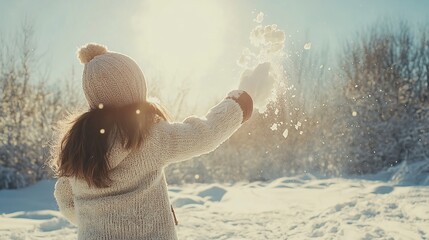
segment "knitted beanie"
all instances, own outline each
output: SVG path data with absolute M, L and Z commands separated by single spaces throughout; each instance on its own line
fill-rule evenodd
M 146 83 L 143 73 L 134 60 L 127 56 L 122 54 L 108 51 L 106 47 L 98 44 L 91 43 L 78 49 L 78 57 L 84 66 L 82 81 L 83 90 L 88 103 L 91 108 L 96 108 L 102 106 L 120 107 L 126 105 L 138 102 L 142 102 L 146 100 Z

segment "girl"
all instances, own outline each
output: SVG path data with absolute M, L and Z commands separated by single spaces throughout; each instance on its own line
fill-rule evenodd
M 90 109 L 72 121 L 70 125 L 62 128 L 65 132 L 54 148 L 51 165 L 58 177 L 54 194 L 61 212 L 67 219 L 78 227 L 78 239 L 177 239 L 174 223 L 174 217 L 169 201 L 163 168 L 171 163 L 188 159 L 212 151 L 233 134 L 251 116 L 253 108 L 252 98 L 245 92 L 237 90 L 232 92 L 222 101 L 211 109 L 204 118 L 189 117 L 183 123 L 171 123 L 166 120 L 166 116 L 160 107 L 146 100 L 146 83 L 142 72 L 137 64 L 130 58 L 122 54 L 108 51 L 103 45 L 89 44 L 78 50 L 78 56 L 84 67 L 82 82 L 84 93 Z

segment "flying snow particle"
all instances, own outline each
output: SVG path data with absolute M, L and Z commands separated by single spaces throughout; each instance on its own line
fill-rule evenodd
M 105 129 L 101 128 L 103 129 L 100 129 L 100 134 L 104 134 L 105 133 Z
M 311 48 L 311 42 L 306 43 L 304 45 L 304 49 L 306 50 L 310 50 Z
M 355 116 L 353 117 L 357 116 L 357 112 L 355 111 L 353 111 L 352 114 L 352 116 Z
M 299 120 L 295 125 L 295 129 L 298 130 L 299 128 L 300 126 L 301 128 L 302 124 Z
M 101 102 L 98 106 L 99 109 L 103 109 L 104 107 L 104 106 Z
M 197 181 L 200 177 L 197 173 L 194 177 Z
M 279 109 L 277 107 L 274 113 L 276 114 L 274 115 L 278 115 L 279 111 Z
M 288 137 L 288 129 L 285 129 L 284 133 L 283 131 L 283 137 L 286 138 Z
M 276 131 L 278 126 L 275 122 L 270 128 L 272 131 Z
M 301 122 L 299 120 L 295 126 L 295 129 L 297 130 L 300 129 L 298 128 L 302 126 Z
M 138 115 L 142 112 L 138 109 L 136 111 L 137 116 Z
M 262 22 L 264 18 L 264 13 L 263 12 L 259 12 L 255 19 L 253 20 L 257 23 L 262 23 Z
M 303 131 L 300 131 L 299 134 L 302 135 L 303 133 Z

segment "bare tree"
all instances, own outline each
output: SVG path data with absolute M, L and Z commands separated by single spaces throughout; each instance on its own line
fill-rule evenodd
M 64 113 L 65 107 L 73 98 L 63 99 L 60 87 L 47 87 L 48 78 L 37 71 L 38 57 L 34 40 L 34 28 L 30 23 L 24 22 L 15 37 L 8 40 L 3 38 L 0 48 L 0 96 L 1 100 L 0 109 L 0 188 L 17 188 L 22 187 L 49 176 L 50 172 L 44 165 L 48 157 L 49 145 L 52 135 L 52 127 Z
M 382 23 L 371 28 L 357 37 L 355 41 L 349 43 L 344 51 L 341 68 L 347 83 L 344 93 L 347 100 L 350 114 L 348 119 L 349 125 L 346 131 L 350 159 L 352 162 L 348 168 L 351 173 L 363 173 L 377 171 L 384 167 L 394 165 L 404 160 L 418 160 L 424 158 L 429 153 L 421 143 L 422 139 L 426 139 L 429 131 L 427 119 L 428 81 L 427 67 L 429 63 L 428 55 L 428 38 L 425 32 L 416 32 L 405 21 L 397 25 Z

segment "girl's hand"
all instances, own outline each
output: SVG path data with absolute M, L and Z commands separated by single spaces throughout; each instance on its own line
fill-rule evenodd
M 240 81 L 239 89 L 243 90 L 249 93 L 253 100 L 255 107 L 261 109 L 265 108 L 272 93 L 273 86 L 275 81 L 275 76 L 272 68 L 270 62 L 266 62 L 258 65 L 252 70 L 249 69 L 242 73 Z

